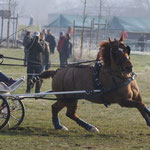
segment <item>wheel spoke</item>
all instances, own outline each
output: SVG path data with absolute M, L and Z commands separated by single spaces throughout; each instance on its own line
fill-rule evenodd
M 9 100 L 9 103 L 8 101 L 10 108 L 10 112 L 12 113 L 10 113 L 9 128 L 12 128 L 17 126 L 20 125 L 24 118 L 25 113 L 25 109 L 23 104 L 22 101 L 18 100 Z
M 15 110 L 16 111 L 22 111 L 22 109 L 20 108 L 16 108 L 18 109 L 14 108 L 16 109 L 11 110 L 11 112 Z
M 10 114 L 11 117 L 19 122 L 20 119 L 16 118 L 14 115 Z

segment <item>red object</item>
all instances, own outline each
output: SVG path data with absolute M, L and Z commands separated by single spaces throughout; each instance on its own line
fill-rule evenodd
M 67 32 L 71 37 L 73 33 L 73 31 L 71 27 L 70 27 L 69 27 Z
M 126 31 L 122 31 L 120 35 L 120 38 L 123 34 L 124 38 L 124 39 L 128 39 L 128 35 Z
M 66 39 L 66 37 L 65 36 L 61 36 L 58 43 L 57 49 L 59 53 L 61 53 L 64 43 Z

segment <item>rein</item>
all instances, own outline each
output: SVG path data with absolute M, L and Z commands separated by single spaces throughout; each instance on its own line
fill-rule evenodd
M 5 41 L 7 40 L 12 36 L 25 29 L 32 27 L 32 25 L 30 25 L 28 26 L 23 28 L 19 30 L 18 30 L 10 35 L 5 39 L 3 39 L 0 43 L 0 44 Z
M 28 65 L 14 64 L 6 64 L 2 62 L 4 62 L 4 58 L 7 59 L 16 60 L 21 61 L 25 61 L 25 59 L 16 58 L 12 57 L 5 56 L 2 54 L 0 54 L 0 60 L 1 58 L 0 65 L 7 66 L 17 66 L 22 67 L 20 66 L 24 67 L 29 66 L 34 66 L 32 67 L 36 66 L 43 65 L 43 64 L 33 61 L 27 61 L 33 63 L 35 64 L 33 65 Z M 62 67 L 62 68 L 71 67 L 77 67 L 81 65 L 82 64 L 90 63 L 95 62 L 97 62 L 97 60 L 92 60 L 88 61 L 85 61 L 74 63 L 69 64 Z M 60 65 L 56 64 L 51 64 L 50 67 L 60 67 Z

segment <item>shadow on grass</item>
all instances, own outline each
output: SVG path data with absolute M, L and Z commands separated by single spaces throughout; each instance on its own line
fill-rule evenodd
M 45 137 L 45 136 L 47 137 L 52 136 L 50 137 L 67 138 L 69 137 L 82 138 L 80 137 L 84 138 L 89 139 L 94 137 L 100 139 L 108 139 L 122 137 L 123 139 L 123 135 L 119 135 L 114 133 L 92 133 L 85 130 L 76 130 L 64 131 L 58 130 L 47 128 L 30 127 L 17 127 L 19 128 L 5 129 L 0 131 L 0 134 L 4 136 L 17 136 L 15 135 L 24 136 L 41 136 Z
M 27 136 L 31 136 L 34 135 L 32 136 L 36 135 L 45 136 L 49 136 L 48 132 L 44 129 L 40 128 L 36 128 L 26 127 L 16 127 L 18 128 L 5 129 L 0 131 L 0 134 L 3 135 L 7 135 L 11 136 L 16 135 L 14 136 L 18 135 Z

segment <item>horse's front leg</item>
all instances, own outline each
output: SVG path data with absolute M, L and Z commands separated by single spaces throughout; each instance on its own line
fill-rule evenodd
M 58 116 L 58 113 L 65 107 L 65 103 L 61 102 L 62 101 L 58 101 L 52 105 L 52 121 L 54 126 L 56 130 L 68 130 L 65 126 L 61 125 L 60 120 Z
M 145 106 L 144 111 L 147 115 L 147 119 L 145 119 L 148 126 L 150 127 L 150 109 L 149 108 Z
M 150 127 L 150 109 L 147 107 L 146 106 L 142 101 L 127 100 L 122 101 L 120 104 L 123 108 L 124 107 L 137 108 L 138 109 L 145 120 L 148 126 Z
M 92 132 L 99 132 L 99 130 L 95 127 L 93 125 L 89 124 L 83 120 L 78 117 L 76 113 L 77 109 L 77 100 L 71 103 L 69 103 L 66 105 L 67 109 L 66 116 L 72 119 L 73 120 L 79 125 L 85 129 Z

